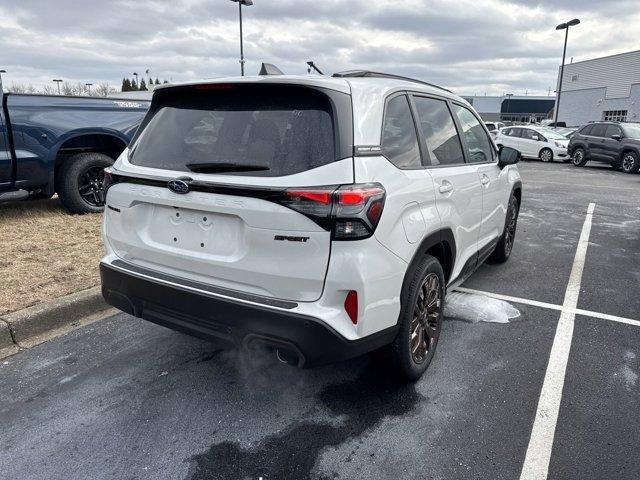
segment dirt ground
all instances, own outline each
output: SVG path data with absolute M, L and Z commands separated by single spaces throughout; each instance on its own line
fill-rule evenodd
M 64 210 L 58 199 L 54 198 L 46 200 L 30 201 L 0 205 L 0 315 L 27 307 L 43 301 L 95 286 L 99 283 L 98 264 L 103 252 L 100 236 L 101 214 L 71 215 Z

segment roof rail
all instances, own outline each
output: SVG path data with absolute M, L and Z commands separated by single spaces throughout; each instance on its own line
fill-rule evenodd
M 361 78 L 365 77 L 378 78 L 387 78 L 407 81 L 410 82 L 422 84 L 452 93 L 451 91 L 443 87 L 437 85 L 412 78 L 393 74 L 363 70 L 352 70 L 348 71 L 334 73 L 332 76 L 339 78 Z

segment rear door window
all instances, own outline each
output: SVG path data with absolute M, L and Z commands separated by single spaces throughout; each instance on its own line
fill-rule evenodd
M 417 112 L 419 126 L 429 152 L 431 165 L 445 165 L 464 164 L 464 158 L 460 138 L 450 111 L 445 101 L 426 97 L 413 96 L 414 102 Z
M 422 165 L 415 125 L 408 101 L 406 95 L 401 95 L 391 98 L 387 103 L 383 125 L 382 140 L 381 144 L 383 152 L 387 159 L 397 167 L 403 169 L 420 168 Z
M 583 135 L 590 135 L 593 125 L 587 125 L 580 130 L 580 134 Z
M 606 130 L 607 126 L 606 124 L 594 124 L 592 128 L 590 134 L 590 135 L 600 137 L 604 137 L 605 135 Z
M 509 131 L 509 135 L 507 136 L 514 137 L 518 137 L 518 138 L 522 136 L 522 133 L 523 129 L 521 128 L 511 128 Z
M 608 139 L 609 138 L 613 135 L 622 135 L 622 133 L 621 128 L 616 125 L 608 125 L 606 129 L 605 135 Z
M 294 174 L 325 165 L 340 158 L 337 124 L 341 121 L 332 106 L 336 104 L 325 94 L 319 90 L 298 86 L 268 85 L 206 84 L 193 87 L 180 87 L 157 92 L 149 115 L 141 132 L 133 144 L 130 159 L 132 164 L 163 169 L 192 172 L 258 176 L 280 176 Z M 350 112 L 350 97 L 333 91 L 334 96 L 345 96 Z M 351 128 L 351 117 L 342 121 Z

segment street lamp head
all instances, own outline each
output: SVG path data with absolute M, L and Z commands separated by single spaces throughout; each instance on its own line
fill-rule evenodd
M 240 3 L 240 4 L 245 6 L 249 6 L 253 5 L 253 1 L 251 0 L 230 0 L 236 3 Z
M 568 22 L 557 25 L 556 30 L 559 30 L 566 29 L 570 26 L 574 26 L 580 24 L 580 20 L 576 18 L 574 19 L 573 19 Z
M 61 82 L 64 80 L 60 79 L 54 79 L 51 81 L 56 82 Z
M 2 69 L 0 70 L 0 74 L 5 73 L 6 73 L 6 70 Z

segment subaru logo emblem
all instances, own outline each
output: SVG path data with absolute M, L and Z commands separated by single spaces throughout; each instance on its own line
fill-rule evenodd
M 189 185 L 185 181 L 176 179 L 168 182 L 167 187 L 173 192 L 179 194 L 186 194 L 189 190 Z

